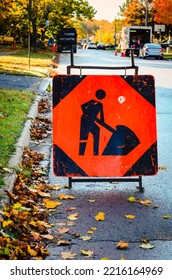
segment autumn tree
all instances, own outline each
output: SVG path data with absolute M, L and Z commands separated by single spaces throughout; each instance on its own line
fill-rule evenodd
M 159 0 L 153 0 L 153 5 L 155 12 L 154 18 L 157 23 L 165 24 L 170 25 L 168 24 L 172 24 L 172 0 L 165 0 L 167 1 Z
M 120 14 L 124 17 L 123 21 L 123 25 L 125 26 L 128 25 L 143 25 L 147 24 L 146 21 L 146 10 L 147 8 L 148 16 L 148 25 L 153 25 L 152 8 L 152 0 L 127 0 L 124 4 L 120 6 Z
M 6 9 L 3 14 L 6 18 L 6 22 L 0 20 L 4 27 L 3 29 L 0 29 L 3 34 L 6 34 L 9 29 L 12 34 L 17 33 L 19 36 L 21 32 L 27 36 L 28 32 L 29 24 L 30 22 L 30 30 L 32 34 L 34 49 L 34 51 L 37 51 L 36 44 L 39 35 L 43 38 L 46 33 L 50 36 L 57 34 L 57 31 L 64 27 L 68 27 L 73 26 L 74 20 L 92 19 L 95 15 L 95 11 L 93 7 L 85 0 L 22 0 L 1 0 L 0 7 L 0 11 L 4 11 Z
M 0 3 L 0 16 L 1 14 L 0 19 L 0 34 L 7 34 L 11 35 L 10 28 L 12 20 L 13 22 L 13 17 L 11 15 L 11 10 L 13 6 L 13 1 L 11 0 L 1 0 Z
M 86 20 L 82 21 L 76 21 L 74 24 L 74 26 L 77 30 L 78 38 L 79 40 L 83 38 L 90 37 L 94 36 L 96 32 L 99 28 L 99 26 L 95 20 Z

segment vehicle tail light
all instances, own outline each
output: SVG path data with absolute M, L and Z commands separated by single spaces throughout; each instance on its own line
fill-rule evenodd
M 146 50 L 147 51 L 150 49 L 147 47 Z

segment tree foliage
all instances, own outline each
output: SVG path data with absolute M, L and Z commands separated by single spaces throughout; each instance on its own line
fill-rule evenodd
M 157 23 L 170 24 L 172 24 L 172 0 L 165 0 L 167 1 L 159 0 L 154 0 L 153 3 L 153 5 L 155 12 L 154 18 Z
M 19 36 L 26 37 L 28 33 L 29 23 L 31 23 L 30 30 L 33 36 L 33 41 L 35 46 L 38 36 L 42 39 L 57 34 L 57 31 L 65 27 L 70 27 L 74 25 L 75 20 L 91 19 L 95 16 L 95 11 L 93 7 L 85 0 L 21 0 L 1 0 L 0 5 L 1 18 L 0 19 L 0 34 L 5 35 Z

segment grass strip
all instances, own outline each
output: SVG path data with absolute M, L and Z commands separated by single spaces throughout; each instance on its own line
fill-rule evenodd
M 53 53 L 50 51 L 39 51 L 39 53 L 31 53 L 28 57 L 28 54 L 26 50 L 12 50 L 7 52 L 3 52 L 2 51 L 3 55 L 1 55 L 0 64 L 0 73 L 12 74 L 23 75 L 30 75 L 34 76 L 45 77 L 50 71 L 50 67 L 52 59 Z
M 16 142 L 20 135 L 24 126 L 31 104 L 35 98 L 35 93 L 28 91 L 23 91 L 7 89 L 0 89 L 0 168 L 0 187 L 3 183 L 3 172 L 2 167 L 7 167 L 10 157 L 15 150 L 15 146 Z

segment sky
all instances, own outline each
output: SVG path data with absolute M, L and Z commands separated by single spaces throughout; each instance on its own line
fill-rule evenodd
M 98 20 L 109 20 L 107 21 L 112 22 L 117 15 L 119 11 L 119 6 L 126 2 L 124 1 L 126 0 L 87 0 L 91 6 L 93 6 L 96 11 L 97 9 L 97 12 L 94 18 Z

